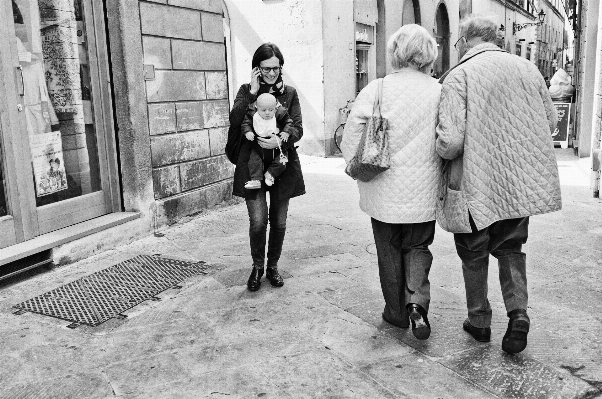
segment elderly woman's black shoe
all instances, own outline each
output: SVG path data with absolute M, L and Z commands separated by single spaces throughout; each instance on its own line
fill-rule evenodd
M 412 327 L 412 332 L 415 337 L 420 340 L 425 340 L 430 337 L 431 329 L 430 324 L 427 317 L 427 313 L 425 309 L 418 304 L 410 303 L 407 307 L 410 314 L 410 319 Z
M 264 269 L 262 268 L 258 269 L 260 268 L 253 267 L 252 273 L 251 274 L 248 280 L 247 285 L 249 291 L 256 291 L 260 288 L 261 284 L 261 279 L 264 273 Z

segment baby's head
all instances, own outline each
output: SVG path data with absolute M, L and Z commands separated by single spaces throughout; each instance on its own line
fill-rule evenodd
M 259 95 L 256 102 L 257 111 L 262 118 L 266 120 L 273 118 L 275 114 L 277 103 L 276 98 L 272 94 L 266 93 L 262 93 L 264 94 Z

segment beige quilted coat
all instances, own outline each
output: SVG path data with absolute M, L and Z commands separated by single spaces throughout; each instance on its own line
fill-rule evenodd
M 523 58 L 507 53 L 491 43 L 485 43 L 474 47 L 462 58 L 461 63 L 444 78 L 437 130 L 437 151 L 444 159 L 453 160 L 450 164 L 450 188 L 460 189 L 465 205 L 460 219 L 467 221 L 469 211 L 479 231 L 499 220 L 524 217 L 561 210 L 561 196 L 557 166 L 551 135 L 557 122 L 557 114 L 542 76 L 533 63 Z M 466 224 L 465 229 L 469 232 L 471 227 Z
M 435 220 L 438 184 L 440 177 L 441 162 L 435 150 L 435 130 L 441 86 L 434 78 L 411 69 L 404 69 L 385 76 L 383 84 L 382 115 L 388 119 L 389 123 L 388 133 L 390 142 L 391 168 L 369 182 L 358 181 L 360 196 L 360 208 L 371 217 L 382 222 L 393 223 L 415 223 Z M 373 105 L 378 89 L 378 81 L 374 80 L 358 94 L 346 123 L 341 147 L 344 158 L 348 163 L 355 154 L 366 123 L 372 114 Z

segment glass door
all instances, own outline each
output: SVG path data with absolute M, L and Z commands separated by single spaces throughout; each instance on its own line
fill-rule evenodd
M 108 76 L 108 65 L 102 65 L 99 61 L 106 53 L 104 42 L 104 30 L 97 26 L 101 20 L 102 10 L 94 10 L 103 4 L 93 5 L 91 0 L 0 0 L 13 11 L 11 20 L 0 17 L 0 23 L 12 23 L 13 29 L 9 29 L 8 46 L 12 56 L 12 71 L 0 71 L 14 77 L 14 97 L 7 96 L 5 105 L 9 110 L 16 107 L 17 113 L 10 113 L 9 130 L 15 144 L 11 150 L 17 159 L 15 167 L 18 178 L 26 176 L 27 184 L 21 183 L 18 201 L 28 204 L 23 211 L 33 215 L 30 221 L 23 220 L 23 240 L 84 221 L 114 211 L 116 202 L 111 193 L 110 159 L 107 142 L 112 136 L 110 109 L 107 105 L 108 87 L 99 83 Z

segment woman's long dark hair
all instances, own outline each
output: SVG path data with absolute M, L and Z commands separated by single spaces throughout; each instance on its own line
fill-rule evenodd
M 253 56 L 252 61 L 252 68 L 259 67 L 260 63 L 265 60 L 269 59 L 275 56 L 279 59 L 281 67 L 284 63 L 284 58 L 278 47 L 275 44 L 267 42 L 269 43 L 264 43 L 258 47 Z

